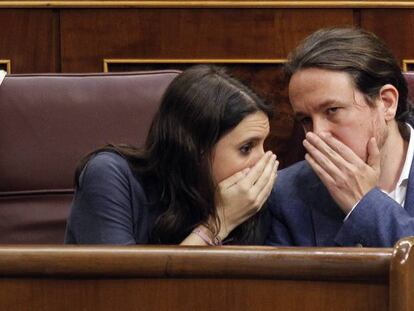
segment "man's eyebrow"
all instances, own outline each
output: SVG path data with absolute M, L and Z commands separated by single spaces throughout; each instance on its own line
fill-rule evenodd
M 314 110 L 324 110 L 333 105 L 340 104 L 342 103 L 337 100 L 333 100 L 329 99 L 317 105 L 316 109 Z M 294 112 L 294 118 L 297 119 L 298 119 L 309 116 L 307 115 L 309 114 L 300 111 Z

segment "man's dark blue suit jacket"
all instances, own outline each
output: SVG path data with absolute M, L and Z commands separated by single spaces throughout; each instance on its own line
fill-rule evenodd
M 332 198 L 326 188 L 307 163 L 303 161 L 279 172 L 275 186 L 269 199 L 269 207 L 272 217 L 271 231 L 268 235 L 266 244 L 273 245 L 312 246 L 349 246 L 392 247 L 400 238 L 414 235 L 414 165 L 411 166 L 404 208 L 376 187 L 365 195 L 357 205 L 346 221 L 344 221 L 345 215 Z

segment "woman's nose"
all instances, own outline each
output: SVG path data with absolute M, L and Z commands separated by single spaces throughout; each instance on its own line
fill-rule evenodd
M 250 162 L 250 166 L 254 166 L 264 155 L 265 153 L 264 146 L 261 146 L 259 149 L 258 147 L 254 155 L 251 159 Z

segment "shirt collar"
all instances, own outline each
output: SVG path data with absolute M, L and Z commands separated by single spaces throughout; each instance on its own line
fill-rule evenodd
M 412 163 L 414 155 L 414 130 L 411 125 L 407 123 L 406 125 L 408 126 L 410 133 L 409 145 L 408 146 L 406 157 L 402 171 L 399 179 L 397 183 L 397 187 L 403 184 L 403 183 L 407 183 L 409 176 Z

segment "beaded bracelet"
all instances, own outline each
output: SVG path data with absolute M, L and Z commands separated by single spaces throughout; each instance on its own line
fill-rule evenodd
M 208 245 L 213 246 L 217 246 L 222 245 L 222 242 L 219 237 L 216 236 L 213 242 L 211 239 L 203 230 L 199 228 L 196 228 L 191 232 L 197 235 Z

